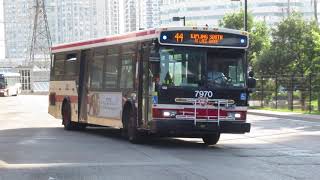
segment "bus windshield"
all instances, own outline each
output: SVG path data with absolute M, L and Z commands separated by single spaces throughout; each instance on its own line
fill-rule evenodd
M 207 67 L 206 65 L 207 74 L 206 72 L 208 86 L 221 87 L 244 87 L 245 83 L 244 62 L 243 54 L 240 50 L 222 49 L 209 49 L 207 55 Z
M 164 47 L 160 49 L 160 81 L 163 85 L 186 86 L 198 86 L 201 80 L 201 76 L 206 53 L 204 50 L 200 50 L 195 51 L 194 49 L 181 48 Z
M 188 86 L 197 87 L 205 85 L 209 87 L 244 87 L 244 72 L 243 53 L 241 50 L 221 49 L 204 49 L 187 47 L 183 48 L 179 47 L 160 47 L 160 81 L 162 85 L 177 86 Z

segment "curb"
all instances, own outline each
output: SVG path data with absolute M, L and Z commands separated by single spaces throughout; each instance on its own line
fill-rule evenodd
M 317 115 L 306 115 L 302 114 L 292 115 L 282 115 L 269 113 L 257 112 L 253 112 L 249 110 L 248 109 L 248 114 L 262 116 L 272 117 L 279 118 L 283 118 L 297 120 L 307 120 L 316 121 L 320 122 L 320 115 L 318 118 Z M 316 117 L 313 117 L 314 116 Z

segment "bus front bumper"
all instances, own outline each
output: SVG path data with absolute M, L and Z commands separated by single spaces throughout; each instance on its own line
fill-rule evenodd
M 171 120 L 162 120 L 164 119 L 159 120 L 155 119 L 156 120 L 151 121 L 151 132 L 157 134 L 169 136 L 181 136 L 196 137 L 200 137 L 205 134 L 215 133 L 219 132 L 224 133 L 243 134 L 249 132 L 250 132 L 251 125 L 250 123 L 235 121 L 220 121 L 219 123 L 216 121 L 203 121 L 199 122 L 199 121 L 195 123 L 193 120 L 177 120 L 179 119 Z

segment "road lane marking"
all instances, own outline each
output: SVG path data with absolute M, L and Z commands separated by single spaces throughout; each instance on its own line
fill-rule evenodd
M 0 160 L 0 168 L 6 167 L 8 164 L 4 161 Z
M 320 126 L 320 120 L 319 118 L 319 122 L 313 122 L 316 120 L 302 120 L 294 119 L 286 118 L 278 117 L 263 115 L 254 115 L 252 114 L 250 115 L 264 117 L 273 118 L 274 120 L 278 119 L 292 121 L 307 123 L 314 124 L 318 124 L 316 125 Z M 262 119 L 262 121 L 264 120 L 266 119 Z M 248 118 L 249 120 L 251 119 L 249 118 Z
M 267 117 L 270 118 L 274 118 L 271 120 L 282 120 L 293 121 L 307 123 L 312 124 L 316 124 L 320 125 L 320 119 L 319 122 L 316 122 L 308 120 L 303 120 L 293 119 L 287 118 L 273 117 Z M 265 121 L 265 119 L 262 119 L 262 121 Z M 268 116 L 264 116 L 262 117 L 266 117 Z
M 320 122 L 315 122 L 307 120 L 299 120 L 295 119 L 283 118 L 276 118 L 279 119 L 291 121 L 301 122 L 309 124 L 317 124 L 315 125 L 320 126 Z
M 191 164 L 184 161 L 172 162 L 126 162 L 120 163 L 122 162 L 108 163 L 40 163 L 20 164 L 9 164 L 5 162 L 1 163 L 1 160 L 0 162 L 0 170 L 1 168 L 10 169 L 26 169 L 41 168 L 45 168 L 64 167 L 68 167 L 72 168 L 73 167 L 81 167 L 100 166 L 176 166 L 185 165 L 189 165 Z

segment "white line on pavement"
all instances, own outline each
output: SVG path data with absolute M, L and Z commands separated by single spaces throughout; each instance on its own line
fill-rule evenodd
M 165 166 L 174 166 L 185 165 L 190 164 L 183 161 L 175 162 L 129 162 L 120 163 L 122 162 L 114 163 L 40 163 L 20 164 L 9 164 L 5 162 L 1 161 L 0 162 L 0 170 L 1 168 L 10 169 L 23 169 L 42 168 L 61 167 L 81 167 L 100 166 Z

